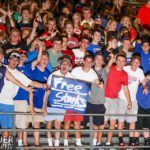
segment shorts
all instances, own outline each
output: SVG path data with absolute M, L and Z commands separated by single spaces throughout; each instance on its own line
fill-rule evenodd
M 33 115 L 28 115 L 27 118 L 27 122 L 43 122 L 43 115 L 39 115 L 31 116 Z M 38 113 L 41 113 L 43 111 L 41 109 L 35 108 L 34 107 L 34 111 Z M 29 105 L 28 107 L 28 113 L 29 111 Z
M 132 109 L 130 113 L 127 108 L 128 104 L 129 103 L 125 100 L 121 99 L 119 99 L 119 114 L 137 114 L 138 110 L 138 106 L 137 101 L 132 101 Z M 127 121 L 129 123 L 138 121 L 137 120 L 137 116 L 119 116 L 118 118 L 118 122 L 122 122 Z
M 118 104 L 119 99 L 115 98 L 117 99 L 113 99 L 111 98 L 105 97 L 105 103 L 104 103 L 106 110 L 105 114 L 118 114 L 118 109 L 119 111 Z M 114 120 L 118 119 L 118 116 L 105 116 L 104 119 L 105 117 L 105 121 L 110 120 Z
M 14 100 L 14 106 L 15 112 L 28 112 L 28 105 L 26 100 Z M 25 129 L 26 125 L 27 117 L 27 115 L 16 115 L 15 123 L 16 127 L 16 128 Z
M 79 122 L 83 121 L 83 115 L 65 115 L 64 120 L 64 121 L 68 121 Z M 79 114 L 79 113 L 67 110 L 66 109 L 66 114 L 70 113 L 71 114 Z
M 136 129 L 138 129 L 149 128 L 150 130 L 150 117 L 144 117 L 138 116 L 136 125 Z M 144 109 L 139 106 L 138 107 L 138 114 L 150 114 L 150 108 L 148 109 Z
M 64 120 L 64 115 L 48 115 L 44 117 L 44 121 L 51 121 L 55 120 L 62 121 Z M 65 114 L 66 110 L 58 108 L 49 107 L 45 108 L 47 109 L 47 113 L 60 113 Z
M 106 109 L 105 108 L 104 104 L 92 104 L 88 102 L 87 105 L 86 114 L 91 114 L 89 113 L 94 114 L 105 114 Z M 104 123 L 104 116 L 93 116 L 93 124 L 97 126 L 103 125 Z M 89 116 L 84 116 L 84 121 L 80 124 L 84 126 L 89 122 Z
M 2 115 L 1 113 L 0 118 L 0 122 L 1 128 L 5 129 L 12 128 L 13 120 L 13 115 L 7 114 Z M 14 111 L 14 105 L 2 104 L 0 102 L 0 112 L 4 112 L 13 113 Z

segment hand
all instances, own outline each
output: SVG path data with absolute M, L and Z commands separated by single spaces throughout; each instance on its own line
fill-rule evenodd
M 47 112 L 45 107 L 43 105 L 42 110 L 44 118 L 46 115 L 47 117 Z
M 20 22 L 22 17 L 23 16 L 19 15 L 17 21 L 19 24 Z
M 37 28 L 39 24 L 34 18 L 33 27 L 33 28 Z
M 51 39 L 56 36 L 56 35 L 58 31 L 59 30 L 54 30 L 51 32 L 50 39 Z
M 104 88 L 104 84 L 105 83 L 101 82 L 97 85 L 99 88 Z
M 11 16 L 12 18 L 13 11 L 10 10 L 9 5 L 8 6 L 8 10 L 7 14 L 10 20 Z
M 36 114 L 33 107 L 31 109 L 31 106 L 29 110 L 32 115 L 33 116 L 37 115 Z
M 138 39 L 137 42 L 139 44 L 141 44 L 141 39 Z
M 36 18 L 38 22 L 42 22 L 41 16 L 40 15 L 38 11 L 36 14 Z
M 143 90 L 142 94 L 146 94 L 147 96 L 149 88 L 148 85 L 145 85 Z
M 132 104 L 128 104 L 127 109 L 128 107 L 129 112 L 131 112 L 132 108 Z
M 42 84 L 42 89 L 45 89 L 49 86 L 47 84 Z
M 111 53 L 108 55 L 112 58 L 114 58 L 116 56 L 112 53 Z
M 33 87 L 27 87 L 27 91 L 30 93 L 32 93 L 34 91 Z

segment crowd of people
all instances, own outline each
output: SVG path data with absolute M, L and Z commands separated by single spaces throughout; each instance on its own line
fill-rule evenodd
M 46 122 L 46 129 L 50 129 L 46 133 L 48 146 L 60 146 L 61 131 L 54 132 L 54 140 L 51 130 L 54 126 L 55 129 L 70 129 L 71 125 L 75 129 L 84 129 L 89 121 L 89 117 L 80 115 L 78 112 L 52 107 L 48 98 L 51 93 L 51 81 L 53 75 L 85 81 L 91 83 L 91 90 L 88 100 L 85 113 L 96 114 L 123 114 L 123 116 L 93 116 L 93 129 L 104 129 L 108 123 L 110 129 L 115 129 L 117 123 L 117 129 L 121 130 L 124 129 L 124 123 L 127 122 L 130 130 L 143 129 L 150 129 L 150 117 L 137 117 L 136 114 L 150 114 L 150 0 L 146 0 L 144 5 L 135 12 L 129 15 L 127 11 L 129 6 L 124 5 L 124 0 L 88 0 L 81 0 L 77 1 L 69 0 L 45 0 L 35 1 L 18 0 L 16 7 L 14 8 L 10 5 L 0 8 L 0 112 L 30 112 L 32 115 L 16 115 L 15 124 L 17 129 L 28 129 L 31 122 L 34 129 L 40 129 L 40 122 Z M 102 143 L 103 135 L 102 131 L 97 132 L 93 131 L 93 145 L 102 146 L 103 144 L 107 146 L 113 146 L 112 139 L 114 132 L 108 131 L 106 143 Z M 12 128 L 12 115 L 0 115 L 0 124 L 2 129 L 8 129 Z M 129 133 L 129 146 L 139 146 L 139 142 L 140 132 L 133 131 Z M 27 133 L 20 131 L 17 133 L 18 139 L 18 146 L 28 146 Z M 82 146 L 81 132 L 75 131 L 75 146 Z M 40 131 L 33 132 L 34 138 L 34 146 L 40 146 Z M 150 146 L 150 132 L 143 132 L 145 146 Z M 64 146 L 69 146 L 69 131 L 63 132 Z M 119 145 L 124 147 L 123 132 L 118 132 Z M 12 133 L 6 130 L 2 132 L 3 141 L 13 134 Z M 59 113 L 59 115 L 50 115 L 50 113 Z M 125 114 L 132 114 L 135 116 L 125 116 Z M 37 115 L 38 111 L 44 115 Z M 76 115 L 63 115 L 68 113 Z

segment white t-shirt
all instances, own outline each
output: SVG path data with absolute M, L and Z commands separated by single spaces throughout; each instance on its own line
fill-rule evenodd
M 94 20 L 92 18 L 90 22 L 85 20 L 85 19 L 81 22 L 81 26 L 86 23 L 88 23 L 90 26 L 91 28 L 93 23 L 94 25 Z
M 142 69 L 138 68 L 135 72 L 131 70 L 131 66 L 125 66 L 124 69 L 128 74 L 128 86 L 131 98 L 131 101 L 136 101 L 136 95 L 140 81 L 141 83 L 142 81 L 145 77 Z M 119 98 L 126 100 L 126 97 L 124 93 L 123 87 L 122 87 L 119 93 Z
M 51 83 L 52 75 L 57 75 L 63 77 L 73 78 L 72 74 L 69 72 L 64 76 L 60 71 L 61 70 L 58 70 L 50 74 L 50 76 L 48 78 L 47 84 L 50 85 Z
M 4 80 L 4 85 L 0 94 L 0 103 L 4 104 L 13 105 L 13 99 L 16 95 L 18 91 L 19 87 L 18 85 L 17 87 L 17 85 L 10 81 L 5 77 Z M 27 77 L 21 72 L 16 69 L 12 70 L 7 67 L 9 66 L 6 66 L 10 73 L 18 80 L 24 85 L 27 86 L 30 84 L 31 80 Z
M 77 67 L 73 69 L 71 73 L 76 79 L 82 80 L 90 82 L 94 82 L 97 78 L 98 80 L 98 77 L 96 73 L 93 69 L 89 69 L 91 70 L 88 72 L 84 72 L 82 69 L 82 67 Z
M 75 56 L 75 64 L 82 63 L 83 63 L 84 59 L 83 61 L 85 54 L 85 53 L 81 51 L 79 50 L 81 49 L 74 49 L 72 50 Z

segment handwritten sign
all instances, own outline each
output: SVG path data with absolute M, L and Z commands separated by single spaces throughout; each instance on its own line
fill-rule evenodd
M 51 93 L 48 98 L 48 102 L 50 103 L 52 107 L 65 109 L 68 110 L 80 113 L 82 114 L 85 113 L 86 108 L 89 95 L 89 91 L 90 91 L 91 84 L 86 82 L 72 79 L 68 78 L 65 78 L 57 76 L 52 76 L 51 85 Z

